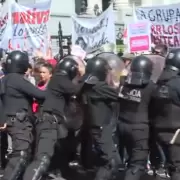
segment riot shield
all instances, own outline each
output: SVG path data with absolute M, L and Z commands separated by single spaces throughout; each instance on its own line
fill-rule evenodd
M 153 70 L 151 78 L 152 81 L 156 83 L 162 72 L 164 68 L 165 62 L 165 57 L 158 55 L 151 54 L 147 55 L 144 55 L 147 57 L 152 60 L 153 64 Z
M 107 60 L 108 63 L 111 69 L 111 71 L 108 76 L 108 83 L 114 87 L 118 87 L 119 86 L 119 82 L 122 70 L 125 68 L 125 65 L 123 61 L 120 57 L 113 53 L 105 52 L 98 54 L 97 56 L 102 58 L 106 60 Z

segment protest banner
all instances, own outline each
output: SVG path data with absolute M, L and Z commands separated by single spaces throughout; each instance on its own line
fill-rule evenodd
M 180 47 L 180 4 L 171 4 L 173 5 L 169 5 L 146 7 L 137 7 L 135 10 L 135 20 L 140 21 L 147 21 L 151 23 L 151 27 L 152 43 L 157 44 L 158 44 L 162 43 L 167 45 L 170 47 Z
M 3 3 L 3 4 L 0 8 L 0 46 L 1 48 L 8 47 L 8 43 L 9 39 L 11 39 L 12 30 L 11 21 L 11 7 L 12 1 L 8 0 Z
M 32 53 L 34 53 L 34 51 L 39 50 L 43 52 L 44 53 L 46 53 L 49 47 L 47 47 L 49 43 L 48 22 L 50 14 L 51 0 L 46 1 L 41 3 L 38 3 L 30 7 L 26 7 L 15 3 L 12 6 L 12 27 L 13 31 L 12 40 L 12 46 L 16 49 L 18 47 L 27 51 L 31 54 Z
M 116 44 L 115 25 L 114 19 L 113 6 L 111 5 L 110 7 L 99 16 L 94 18 L 88 18 L 90 19 L 84 18 L 72 17 L 73 24 L 72 27 L 72 45 L 77 45 L 81 46 L 81 48 L 87 52 L 91 52 L 94 51 L 100 47 L 105 44 L 110 43 Z
M 151 43 L 150 28 L 150 23 L 146 22 L 138 22 L 140 23 L 136 23 L 128 24 L 127 29 L 127 37 L 128 51 L 132 53 L 133 52 L 141 52 L 150 51 L 151 47 Z
M 47 1 L 39 3 L 34 4 L 36 5 L 28 6 L 23 6 L 16 3 L 12 3 L 8 5 L 10 10 L 9 11 L 7 19 L 7 24 L 10 26 L 6 26 L 4 32 L 0 38 L 5 39 L 6 43 L 4 44 L 0 43 L 0 48 L 2 48 L 9 51 L 16 50 L 22 50 L 26 51 L 31 55 L 33 55 L 36 51 L 40 51 L 47 55 L 47 51 L 49 51 L 49 42 L 50 44 L 48 29 L 48 22 L 50 14 L 50 12 L 51 0 L 47 0 Z M 0 17 L 4 14 L 1 12 Z
M 86 52 L 79 46 L 77 45 L 73 45 L 71 48 L 71 55 L 73 55 L 78 57 L 83 60 L 84 60 L 86 56 Z

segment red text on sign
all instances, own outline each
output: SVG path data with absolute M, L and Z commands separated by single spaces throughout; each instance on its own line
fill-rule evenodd
M 152 42 L 155 44 L 160 44 L 162 43 L 168 45 L 170 47 L 179 47 L 180 45 L 180 24 L 178 23 L 177 23 L 173 25 L 166 25 L 168 26 L 162 25 L 152 25 L 151 28 L 152 38 Z
M 50 11 L 49 10 L 45 11 L 36 11 L 36 9 L 32 10 L 34 11 L 29 11 L 31 10 L 24 12 L 14 12 L 12 15 L 12 20 L 13 24 L 39 24 L 46 23 L 49 19 L 49 15 Z

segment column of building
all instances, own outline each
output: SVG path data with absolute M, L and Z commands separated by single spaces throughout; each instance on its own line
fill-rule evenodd
M 127 0 L 114 0 L 114 9 L 116 10 L 120 10 L 128 7 L 129 5 L 129 1 Z

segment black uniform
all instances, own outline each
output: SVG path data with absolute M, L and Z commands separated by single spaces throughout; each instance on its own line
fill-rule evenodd
M 97 172 L 95 180 L 111 179 L 112 173 L 113 151 L 112 129 L 111 122 L 112 117 L 113 113 L 112 104 L 110 103 L 117 101 L 117 92 L 108 85 L 105 81 L 108 71 L 109 66 L 107 62 L 103 59 L 99 57 L 95 57 L 87 62 L 86 73 L 87 77 L 83 90 L 83 94 L 82 94 L 84 106 L 84 111 L 85 115 L 84 124 L 82 128 L 82 159 L 85 160 L 84 165 L 89 168 L 90 164 L 86 164 L 90 162 L 94 163 L 100 167 Z M 97 157 L 95 162 L 92 162 L 90 158 L 92 157 L 91 154 L 92 146 L 93 144 L 93 149 L 96 153 Z
M 65 58 L 58 64 L 57 69 L 55 73 L 49 83 L 47 89 L 47 96 L 42 108 L 42 113 L 38 123 L 36 126 L 36 131 L 37 135 L 36 140 L 37 140 L 36 147 L 35 157 L 34 161 L 30 164 L 25 173 L 23 179 L 26 180 L 37 180 L 43 176 L 46 172 L 49 167 L 50 162 L 52 157 L 54 153 L 54 146 L 58 139 L 66 138 L 68 131 L 66 125 L 66 118 L 64 112 L 65 107 L 67 103 L 71 96 L 75 95 L 79 90 L 81 86 L 76 86 L 72 83 L 72 79 L 77 75 L 78 68 L 78 64 L 74 60 L 70 58 Z
M 28 55 L 20 51 L 14 51 L 8 55 L 6 62 L 6 71 L 7 75 L 3 79 L 1 85 L 1 95 L 3 102 L 4 112 L 6 116 L 7 130 L 8 134 L 11 136 L 12 140 L 13 147 L 13 151 L 6 167 L 3 179 L 6 180 L 16 180 L 20 175 L 24 169 L 31 152 L 31 144 L 33 140 L 32 129 L 32 123 L 28 118 L 31 114 L 31 107 L 33 99 L 34 98 L 41 100 L 44 100 L 45 96 L 45 92 L 43 92 L 38 89 L 28 81 L 24 79 L 24 74 L 27 70 L 28 64 Z
M 139 180 L 141 176 L 144 172 L 147 161 L 149 148 L 148 145 L 149 131 L 148 108 L 148 104 L 149 104 L 154 87 L 154 83 L 150 79 L 152 71 L 152 63 L 147 57 L 143 56 L 138 56 L 133 59 L 131 66 L 131 70 L 126 79 L 125 80 L 124 85 L 120 85 L 119 96 L 120 107 L 119 114 L 119 119 L 117 127 L 118 133 L 119 134 L 120 148 L 125 146 L 127 150 L 129 156 L 128 167 L 125 174 L 125 180 Z
M 5 156 L 7 152 L 7 133 L 2 131 L 0 133 L 0 176 L 2 175 L 4 167 L 5 167 L 6 161 Z M 0 126 L 3 126 L 5 122 L 4 112 L 3 107 L 3 103 L 1 97 L 0 99 Z M 0 48 L 0 62 L 2 67 L 2 58 L 3 58 L 5 53 L 3 49 Z M 3 77 L 1 74 L 0 80 L 0 82 L 2 77 Z
M 2 131 L 0 133 L 0 176 L 3 172 L 3 170 L 5 166 L 6 162 L 5 156 L 7 152 L 7 133 Z M 5 120 L 6 120 L 4 111 L 3 102 L 1 96 L 0 97 L 0 126 L 4 126 Z
M 155 89 L 154 93 L 152 103 L 150 107 L 151 119 L 152 119 L 153 131 L 155 132 L 155 136 L 158 141 L 158 143 L 162 146 L 165 151 L 166 156 L 168 164 L 170 164 L 169 168 L 171 177 L 172 180 L 176 180 L 180 179 L 180 153 L 179 155 L 180 149 L 180 136 L 178 135 L 175 142 L 171 142 L 172 139 L 175 133 L 180 127 L 180 123 L 179 119 L 180 113 L 180 86 L 179 88 L 180 78 L 179 74 L 180 70 L 180 49 L 175 49 L 177 50 L 172 50 L 169 54 L 166 59 L 166 64 L 165 68 L 160 77 L 157 83 L 156 91 Z

